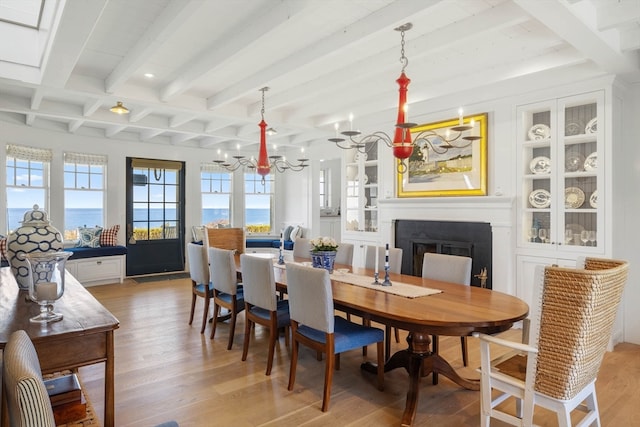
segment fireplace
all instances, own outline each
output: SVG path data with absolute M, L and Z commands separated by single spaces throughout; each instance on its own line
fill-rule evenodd
M 492 232 L 490 223 L 478 222 L 436 221 L 422 220 L 394 220 L 393 225 L 395 237 L 395 246 L 403 249 L 402 273 L 417 276 L 422 276 L 422 260 L 425 252 L 467 256 L 473 258 L 471 284 L 475 286 L 481 286 L 483 280 L 477 276 L 481 275 L 483 268 L 487 271 L 485 286 L 491 290 L 492 254 Z

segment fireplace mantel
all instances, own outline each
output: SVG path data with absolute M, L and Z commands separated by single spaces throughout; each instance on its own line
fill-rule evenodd
M 514 295 L 516 294 L 515 279 L 515 264 L 513 230 L 515 202 L 514 197 L 498 196 L 478 196 L 476 197 L 392 198 L 378 200 L 379 222 L 379 227 L 381 235 L 393 242 L 395 238 L 393 230 L 393 221 L 402 219 L 417 220 L 452 221 L 485 222 L 491 224 L 492 238 L 493 289 Z

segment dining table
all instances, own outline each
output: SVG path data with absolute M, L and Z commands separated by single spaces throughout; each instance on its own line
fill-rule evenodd
M 409 382 L 405 407 L 401 421 L 402 426 L 412 426 L 416 414 L 421 377 L 434 373 L 442 375 L 464 388 L 479 391 L 479 380 L 461 377 L 447 360 L 431 350 L 431 335 L 454 336 L 467 336 L 475 332 L 493 334 L 510 329 L 514 323 L 527 317 L 530 308 L 525 302 L 514 296 L 489 289 L 445 282 L 408 275 L 389 273 L 390 286 L 374 285 L 374 270 L 337 265 L 331 275 L 334 308 L 371 321 L 408 331 L 407 348 L 399 351 L 388 357 L 385 363 L 385 372 L 403 367 L 409 374 Z M 280 265 L 274 260 L 274 276 L 278 290 L 286 292 L 286 265 Z M 376 366 L 368 361 L 360 365 L 364 371 L 376 373 Z M 305 259 L 297 258 L 286 262 L 310 263 Z M 383 282 L 384 274 L 382 272 L 379 283 Z M 240 272 L 239 259 L 237 264 Z

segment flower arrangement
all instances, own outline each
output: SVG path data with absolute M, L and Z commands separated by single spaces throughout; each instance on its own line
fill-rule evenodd
M 319 237 L 310 240 L 310 244 L 313 246 L 312 252 L 324 251 L 337 251 L 338 245 L 334 238 L 328 237 Z

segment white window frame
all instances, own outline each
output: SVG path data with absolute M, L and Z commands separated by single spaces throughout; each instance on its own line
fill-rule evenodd
M 77 239 L 77 227 L 69 228 L 67 215 L 68 195 L 68 191 L 99 193 L 102 212 L 101 219 L 95 224 L 81 224 L 89 227 L 98 226 L 105 227 L 106 211 L 106 197 L 107 191 L 106 184 L 107 182 L 106 177 L 108 160 L 107 156 L 102 155 L 68 152 L 64 152 L 63 180 L 64 202 L 64 240 L 73 240 Z M 74 186 L 67 186 L 67 174 L 73 174 Z M 84 174 L 88 183 L 88 188 L 78 183 L 86 180 L 80 179 Z M 73 165 L 73 171 L 67 170 L 69 165 Z M 86 200 L 94 201 L 96 197 L 91 197 Z M 87 171 L 78 170 L 86 167 Z
M 233 173 L 222 168 L 216 164 L 208 163 L 201 163 L 201 170 L 200 178 L 201 186 L 201 224 L 209 227 L 228 226 L 232 226 L 233 222 Z M 229 217 L 226 223 L 221 221 L 212 223 L 210 222 L 205 222 L 204 216 L 205 204 L 205 197 L 208 195 L 228 195 L 228 207 Z M 228 182 L 228 191 L 224 191 L 225 182 Z M 219 175 L 217 178 L 213 175 Z
M 9 214 L 9 209 L 20 208 L 26 211 L 32 209 L 34 204 L 38 204 L 40 209 L 47 211 L 49 206 L 50 192 L 50 168 L 53 155 L 52 150 L 18 145 L 9 144 L 5 147 L 7 156 L 5 168 L 6 172 L 6 211 L 7 231 L 12 231 L 10 227 L 11 223 L 11 217 Z M 10 192 L 24 191 L 25 189 L 30 190 L 41 190 L 43 194 L 41 195 L 42 199 L 33 201 L 30 206 L 11 206 L 10 201 Z M 40 185 L 35 185 L 40 176 L 42 177 Z M 42 171 L 37 173 L 32 173 L 35 171 Z M 22 220 L 21 216 L 18 220 Z
M 275 180 L 274 173 L 270 173 L 264 177 L 265 182 L 264 186 L 262 183 L 263 177 L 261 176 L 255 171 L 250 171 L 244 172 L 244 184 L 243 188 L 245 212 L 244 213 L 243 221 L 248 233 L 270 235 L 274 233 L 275 227 Z M 249 229 L 250 225 L 247 222 L 247 197 L 254 195 L 266 195 L 267 193 L 270 197 L 269 206 L 270 211 L 269 230 L 253 232 Z M 248 183 L 252 183 L 253 192 L 247 191 Z M 268 186 L 269 191 L 266 190 Z

